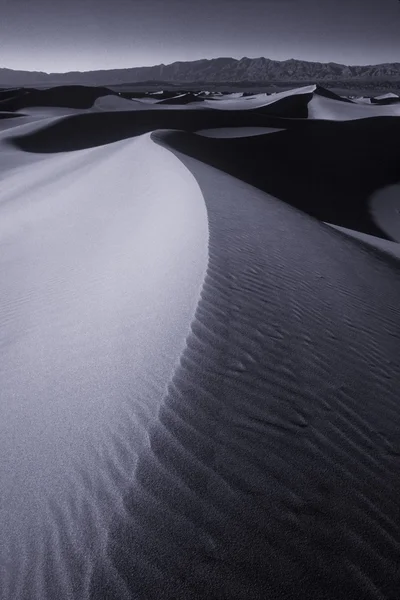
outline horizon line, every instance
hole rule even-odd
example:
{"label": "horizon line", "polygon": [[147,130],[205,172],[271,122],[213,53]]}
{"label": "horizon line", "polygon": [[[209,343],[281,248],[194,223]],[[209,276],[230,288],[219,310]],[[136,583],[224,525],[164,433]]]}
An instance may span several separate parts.
{"label": "horizon line", "polygon": [[35,73],[47,75],[58,75],[73,74],[77,73],[82,74],[86,73],[120,71],[135,69],[152,68],[164,66],[165,67],[179,63],[191,63],[203,61],[210,61],[223,59],[227,59],[239,62],[245,59],[252,60],[263,59],[281,63],[294,61],[327,65],[332,64],[349,67],[372,67],[391,64],[400,66],[400,62],[395,62],[389,61],[376,63],[354,64],[341,63],[334,61],[323,62],[319,61],[291,57],[283,60],[274,59],[264,56],[260,56],[252,57],[244,56],[240,58],[235,58],[231,56],[216,56],[211,58],[202,58],[184,61],[185,60],[178,60],[167,63],[159,63],[155,64],[129,67],[114,67],[105,69],[99,68],[83,70],[51,71],[37,70],[19,69],[1,66],[0,70],[7,70],[17,72]]}

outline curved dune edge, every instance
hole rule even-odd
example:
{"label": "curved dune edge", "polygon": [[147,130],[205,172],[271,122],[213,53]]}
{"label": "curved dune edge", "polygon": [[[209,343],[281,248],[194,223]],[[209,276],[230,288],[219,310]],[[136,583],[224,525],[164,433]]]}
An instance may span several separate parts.
{"label": "curved dune edge", "polygon": [[2,483],[2,507],[0,529],[0,597],[5,600],[82,600],[89,597],[89,584],[96,561],[102,560],[110,519],[124,514],[123,496],[130,485],[138,454],[149,443],[148,432],[182,352],[196,310],[208,262],[208,228],[204,200],[194,177],[172,153],[158,146],[147,136],[104,147],[47,158],[44,164],[25,167],[22,173],[9,175],[0,197],[1,288],[0,319],[2,342],[0,369],[1,390],[0,479]]}
{"label": "curved dune edge", "polygon": [[[368,208],[369,200],[375,191],[399,181],[397,152],[400,124],[400,118],[384,117],[336,122],[268,117],[249,111],[183,111],[160,111],[126,112],[94,113],[58,119],[49,124],[22,125],[2,134],[3,146],[3,161],[11,165],[14,156],[23,156],[28,163],[34,155],[68,152],[99,146],[145,133],[153,128],[181,130],[173,133],[186,153],[243,180],[323,221],[378,237],[394,239],[381,227]],[[257,127],[261,121],[265,126],[286,129],[274,135],[255,135],[228,139],[207,137],[188,133],[205,129],[226,128]]]}
{"label": "curved dune edge", "polygon": [[307,103],[312,97],[317,88],[315,84],[272,94],[256,94],[252,96],[233,98],[221,99],[217,101],[213,100],[204,100],[205,106],[221,110],[244,110],[259,109],[267,107],[277,103],[282,103],[288,100],[297,100],[298,104],[287,104],[287,106],[295,107],[300,106],[303,102]]}
{"label": "curved dune edge", "polygon": [[9,145],[25,152],[47,154],[80,150],[100,146],[147,133],[151,133],[155,129],[169,129],[184,130],[193,132],[204,129],[243,127],[262,127],[284,128],[291,127],[306,128],[311,124],[305,119],[285,119],[279,116],[259,114],[255,111],[233,111],[195,110],[173,106],[174,110],[153,109],[140,111],[104,111],[90,112],[54,119],[54,122],[30,132],[14,128],[16,136],[8,135],[8,141]]}
{"label": "curved dune edge", "polygon": [[393,240],[400,243],[400,183],[385,186],[373,193],[369,199],[369,210],[373,218],[382,230]]}
{"label": "curved dune edge", "polygon": [[[245,95],[241,93],[228,94],[204,92],[164,92],[147,94],[143,92],[117,92],[105,87],[65,86],[58,86],[44,90],[19,88],[0,94],[0,110],[6,118],[15,111],[41,116],[49,114],[60,115],[87,114],[110,111],[123,112],[142,112],[150,110],[165,113],[185,111],[197,113],[205,110],[226,113],[233,111],[244,113],[250,112],[254,115],[300,119],[343,121],[354,120],[383,116],[400,116],[400,99],[391,93],[373,98],[346,98],[316,84],[268,94],[264,93]],[[176,128],[173,123],[168,123],[167,128]],[[162,128],[157,124],[151,130]]]}
{"label": "curved dune edge", "polygon": [[[14,174],[18,171],[22,174],[27,166],[33,164],[49,159],[53,159],[52,155],[48,153],[44,154],[40,153],[21,152],[21,150],[13,145],[10,141],[16,135],[26,136],[33,135],[48,127],[57,126],[60,120],[60,116],[42,116],[24,115],[9,121],[9,126],[4,127],[0,125],[0,181],[2,181],[2,186],[5,186],[5,181],[11,173]],[[7,188],[4,187],[4,193]]]}
{"label": "curved dune edge", "polygon": [[[181,361],[150,434],[150,447],[140,456],[132,489],[125,499],[126,517],[117,523],[108,543],[109,569],[94,572],[90,597],[192,600],[203,598],[272,599],[283,598],[341,600],[345,598],[394,600],[398,591],[398,556],[400,550],[398,448],[400,367],[397,359],[400,348],[399,270],[310,218],[250,186],[182,154],[169,145],[169,133],[159,133],[153,138],[176,153],[197,179],[207,204],[210,236],[210,262],[200,302]],[[115,580],[109,577],[115,568]]]}
{"label": "curved dune edge", "polygon": [[228,139],[214,139],[181,131],[171,132],[170,139],[178,150],[209,165],[221,170],[258,188],[320,220],[382,238],[389,237],[376,221],[368,208],[369,200],[374,191],[397,181],[400,177],[397,154],[400,119],[388,118],[379,118],[344,122],[311,121],[291,123],[287,130],[274,134],[240,137]]}
{"label": "curved dune edge", "polygon": [[400,117],[400,104],[383,105],[377,104],[351,103],[341,102],[330,97],[326,97],[316,92],[308,104],[308,118],[320,120],[343,121],[363,119],[367,118],[388,116],[393,117]]}
{"label": "curved dune edge", "polygon": [[360,232],[335,225],[328,223],[325,224],[328,225],[350,237],[368,246],[395,258],[398,259],[400,258],[400,243],[391,241],[366,234]]}
{"label": "curved dune edge", "polygon": [[139,100],[123,98],[117,95],[113,94],[114,95],[105,95],[100,97],[95,100],[91,110],[108,111],[117,110],[126,111],[139,110],[143,109],[143,108]]}

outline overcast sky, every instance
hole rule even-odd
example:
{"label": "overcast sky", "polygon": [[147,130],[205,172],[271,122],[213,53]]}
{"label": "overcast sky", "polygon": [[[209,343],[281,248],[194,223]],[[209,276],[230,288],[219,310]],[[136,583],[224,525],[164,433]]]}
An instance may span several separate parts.
{"label": "overcast sky", "polygon": [[224,56],[243,57],[266,57],[279,60],[294,58],[324,62],[332,61],[349,64],[371,64],[383,62],[400,62],[400,0],[61,0],[0,0],[0,66],[28,70],[58,71],[120,68]]}

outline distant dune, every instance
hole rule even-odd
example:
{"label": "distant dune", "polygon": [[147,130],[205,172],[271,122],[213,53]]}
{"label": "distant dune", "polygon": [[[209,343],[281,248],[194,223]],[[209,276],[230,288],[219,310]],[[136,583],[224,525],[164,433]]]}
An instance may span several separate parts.
{"label": "distant dune", "polygon": [[400,100],[394,93],[370,99],[347,98],[314,84],[268,94],[248,91],[223,94],[205,88],[143,91],[74,85],[43,89],[14,87],[0,92],[0,409],[0,479],[3,499],[0,515],[0,600],[398,600],[400,541],[399,505],[400,483],[400,170],[399,166]]}

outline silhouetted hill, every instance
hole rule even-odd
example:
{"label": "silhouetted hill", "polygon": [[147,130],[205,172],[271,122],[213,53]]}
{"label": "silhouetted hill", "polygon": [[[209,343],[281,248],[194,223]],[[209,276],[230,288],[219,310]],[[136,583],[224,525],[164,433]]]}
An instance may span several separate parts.
{"label": "silhouetted hill", "polygon": [[245,57],[241,59],[227,58],[206,59],[188,62],[176,62],[167,65],[161,64],[156,66],[82,72],[54,73],[19,71],[8,69],[0,69],[0,86],[4,86],[66,85],[71,84],[94,85],[113,85],[144,82],[191,83],[197,82],[208,83],[242,82],[249,85],[266,81],[304,81],[373,80],[391,80],[400,79],[400,63],[390,63],[362,66],[350,66],[334,63],[322,63],[291,59],[284,61],[277,61],[266,58],[249,58]]}

